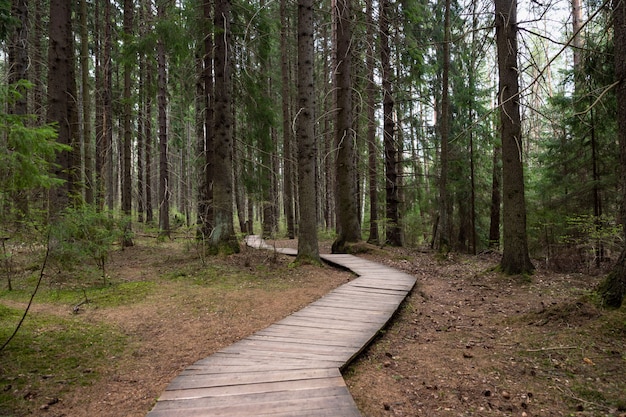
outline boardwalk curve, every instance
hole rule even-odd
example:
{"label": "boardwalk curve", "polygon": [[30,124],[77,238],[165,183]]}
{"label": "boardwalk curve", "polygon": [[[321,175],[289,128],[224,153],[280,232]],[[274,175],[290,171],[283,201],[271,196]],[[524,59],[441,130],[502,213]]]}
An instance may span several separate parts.
{"label": "boardwalk curve", "polygon": [[[370,343],[377,333],[389,320],[415,284],[416,279],[412,276],[389,267],[350,255],[320,255],[326,262],[349,269],[359,277],[341,286],[299,311],[191,365],[171,382],[146,417],[206,417],[210,416],[231,417],[253,416],[258,417],[344,417],[361,416],[341,374],[341,370]],[[287,255],[297,255],[296,249],[275,248],[256,236],[248,236],[247,245],[261,249],[271,249]]]}

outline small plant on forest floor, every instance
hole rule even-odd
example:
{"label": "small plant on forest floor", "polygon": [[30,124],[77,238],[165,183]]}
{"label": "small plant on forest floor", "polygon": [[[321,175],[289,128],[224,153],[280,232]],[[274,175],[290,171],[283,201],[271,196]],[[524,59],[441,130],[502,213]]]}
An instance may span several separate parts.
{"label": "small plant on forest floor", "polygon": [[56,223],[51,226],[51,248],[50,252],[51,260],[64,269],[71,269],[88,261],[93,261],[101,272],[103,280],[106,284],[106,272],[105,267],[114,244],[124,238],[125,229],[124,225],[128,222],[123,219],[117,220],[110,212],[98,211],[92,206],[82,206],[84,207],[67,209]]}

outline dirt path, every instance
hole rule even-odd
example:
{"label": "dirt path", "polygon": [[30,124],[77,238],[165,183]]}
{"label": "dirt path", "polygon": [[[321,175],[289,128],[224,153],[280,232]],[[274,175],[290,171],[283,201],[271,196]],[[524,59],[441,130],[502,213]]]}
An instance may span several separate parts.
{"label": "dirt path", "polygon": [[505,278],[488,270],[499,262],[496,256],[473,258],[459,256],[439,263],[429,255],[412,255],[400,252],[396,255],[399,261],[379,260],[416,274],[418,285],[391,328],[349,370],[348,384],[365,416],[565,416],[626,416],[626,381],[623,377],[626,370],[626,325],[624,312],[603,313],[582,297],[596,284],[597,278],[576,274],[549,274],[540,269],[530,280]]}

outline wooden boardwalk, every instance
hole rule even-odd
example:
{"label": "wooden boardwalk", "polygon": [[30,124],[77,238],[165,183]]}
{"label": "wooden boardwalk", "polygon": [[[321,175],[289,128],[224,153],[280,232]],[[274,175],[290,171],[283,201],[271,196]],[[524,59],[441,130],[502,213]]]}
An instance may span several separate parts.
{"label": "wooden boardwalk", "polygon": [[[325,261],[351,270],[360,277],[339,287],[305,308],[266,328],[191,365],[172,381],[147,417],[269,416],[280,417],[340,417],[361,416],[345,384],[340,371],[363,350],[392,316],[416,282],[414,277],[383,265],[349,255],[321,255]],[[296,255],[296,250],[269,246],[258,237],[251,236],[246,239],[249,246],[278,251],[283,254]]]}

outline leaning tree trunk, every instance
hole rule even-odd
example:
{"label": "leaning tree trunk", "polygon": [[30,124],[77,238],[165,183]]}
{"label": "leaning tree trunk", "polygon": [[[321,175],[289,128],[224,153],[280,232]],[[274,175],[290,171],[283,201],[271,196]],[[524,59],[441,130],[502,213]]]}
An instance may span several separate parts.
{"label": "leaning tree trunk", "polygon": [[[622,233],[626,241],[626,190],[626,3],[619,0],[613,0],[614,34],[615,77],[619,82],[616,89],[618,129],[618,135],[620,155],[620,174],[622,186],[622,202],[620,215],[623,229]],[[600,285],[598,290],[605,305],[616,308],[620,307],[626,294],[626,245],[617,262],[610,273]]]}
{"label": "leaning tree trunk", "polygon": [[522,143],[519,101],[519,72],[517,64],[518,53],[517,40],[517,0],[495,0],[496,26],[496,41],[499,76],[499,95],[503,167],[503,254],[500,266],[503,272],[509,274],[523,274],[532,272],[534,268],[529,257],[526,229],[526,214],[524,190],[524,177],[522,159]]}

